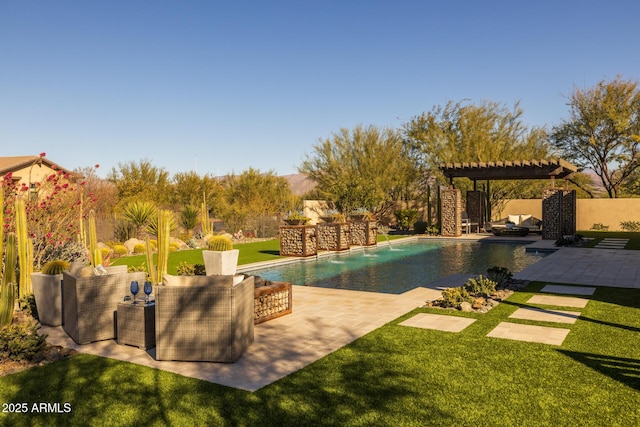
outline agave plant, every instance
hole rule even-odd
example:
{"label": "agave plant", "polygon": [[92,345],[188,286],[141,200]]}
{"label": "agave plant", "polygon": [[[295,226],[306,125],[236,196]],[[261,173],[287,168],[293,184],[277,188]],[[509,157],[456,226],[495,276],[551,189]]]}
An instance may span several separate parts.
{"label": "agave plant", "polygon": [[157,221],[157,209],[152,202],[136,200],[129,203],[122,208],[121,212],[124,218],[136,227],[137,238],[142,239],[141,233],[145,226],[148,226],[155,218]]}

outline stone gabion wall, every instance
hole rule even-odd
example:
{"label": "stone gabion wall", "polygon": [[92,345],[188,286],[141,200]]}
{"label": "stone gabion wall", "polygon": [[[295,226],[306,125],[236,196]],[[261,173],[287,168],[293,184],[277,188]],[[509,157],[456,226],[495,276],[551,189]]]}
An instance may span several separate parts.
{"label": "stone gabion wall", "polygon": [[350,244],[353,245],[371,246],[377,244],[377,221],[352,221],[350,224]]}
{"label": "stone gabion wall", "polygon": [[291,312],[291,287],[289,283],[289,286],[282,286],[278,287],[272,291],[266,292],[254,297],[254,322],[257,324],[273,318],[283,314]]}
{"label": "stone gabion wall", "polygon": [[567,190],[555,188],[550,188],[543,191],[542,200],[542,222],[543,220],[542,235],[543,239],[556,240],[565,235],[571,235],[575,234],[577,220],[576,215],[577,209],[576,190]]}
{"label": "stone gabion wall", "polygon": [[471,223],[475,223],[479,224],[480,229],[484,226],[486,215],[486,193],[483,191],[475,191],[467,191],[466,196],[466,211],[468,216]]}
{"label": "stone gabion wall", "polygon": [[317,230],[317,226],[280,226],[280,256],[309,256],[317,254],[316,242]]}
{"label": "stone gabion wall", "polygon": [[461,224],[462,220],[462,199],[460,189],[443,189],[441,192],[441,235],[448,237],[458,237],[462,235],[462,228]]}
{"label": "stone gabion wall", "polygon": [[349,238],[350,228],[348,223],[322,223],[318,225],[318,249],[321,250],[323,249],[328,250],[337,251],[349,249],[350,245],[350,236]]}
{"label": "stone gabion wall", "polygon": [[576,232],[576,214],[577,210],[576,195],[576,190],[562,190],[562,215],[561,219],[562,225],[562,235],[574,235]]}

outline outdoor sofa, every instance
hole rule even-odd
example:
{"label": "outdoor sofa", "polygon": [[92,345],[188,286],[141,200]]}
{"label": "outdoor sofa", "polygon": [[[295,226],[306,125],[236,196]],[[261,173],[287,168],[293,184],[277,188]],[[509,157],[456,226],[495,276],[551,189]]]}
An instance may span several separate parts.
{"label": "outdoor sofa", "polygon": [[236,362],[254,340],[254,277],[241,275],[187,276],[175,276],[166,274],[163,278],[163,282],[155,288],[156,340],[156,360],[167,360],[225,362]]}
{"label": "outdoor sofa", "polygon": [[92,267],[84,267],[77,270],[63,272],[62,293],[62,305],[63,329],[77,344],[84,344],[96,341],[112,339],[116,338],[116,330],[115,313],[119,302],[123,301],[125,296],[130,295],[130,282],[136,280],[142,284],[146,278],[146,273],[142,272],[128,273],[127,265],[106,268],[107,274],[97,275]]}
{"label": "outdoor sofa", "polygon": [[490,223],[490,229],[495,235],[500,235],[503,230],[510,227],[506,224],[509,222],[514,223],[513,227],[520,229],[526,229],[527,233],[540,233],[542,230],[542,222],[540,219],[536,218],[529,214],[511,214],[504,218]]}

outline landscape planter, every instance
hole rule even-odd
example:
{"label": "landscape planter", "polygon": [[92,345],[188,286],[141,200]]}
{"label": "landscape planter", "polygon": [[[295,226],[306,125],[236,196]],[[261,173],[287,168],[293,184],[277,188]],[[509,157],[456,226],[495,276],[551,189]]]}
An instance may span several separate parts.
{"label": "landscape planter", "polygon": [[339,251],[350,249],[350,239],[349,235],[350,229],[348,223],[343,223],[336,222],[332,223],[323,223],[318,225],[318,250]]}
{"label": "landscape planter", "polygon": [[205,266],[206,274],[207,276],[216,275],[236,275],[239,253],[238,248],[226,251],[214,251],[204,250],[202,254]]}
{"label": "landscape planter", "polygon": [[280,256],[295,256],[299,257],[312,256],[317,254],[317,226],[313,225],[307,226],[281,226],[279,230],[280,244]]}
{"label": "landscape planter", "polygon": [[52,275],[40,273],[32,273],[31,277],[34,295],[40,323],[49,326],[58,326],[62,325],[62,286],[63,274]]}

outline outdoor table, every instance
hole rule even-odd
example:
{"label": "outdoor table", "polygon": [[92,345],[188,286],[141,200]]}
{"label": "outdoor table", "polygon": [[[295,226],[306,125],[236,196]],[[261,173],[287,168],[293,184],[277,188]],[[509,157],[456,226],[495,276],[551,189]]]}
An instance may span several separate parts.
{"label": "outdoor table", "polygon": [[118,303],[117,310],[117,343],[123,345],[129,345],[138,347],[146,350],[155,346],[155,302],[146,303],[141,301],[134,303],[127,301]]}

